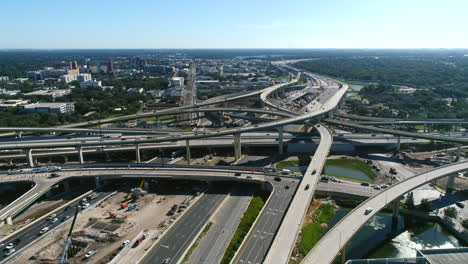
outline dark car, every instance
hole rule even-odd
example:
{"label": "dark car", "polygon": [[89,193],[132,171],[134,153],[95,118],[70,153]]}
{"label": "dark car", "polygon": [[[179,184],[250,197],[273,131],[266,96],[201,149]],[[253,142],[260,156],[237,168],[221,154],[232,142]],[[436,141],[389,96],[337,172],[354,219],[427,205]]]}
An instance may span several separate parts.
{"label": "dark car", "polygon": [[279,177],[275,177],[274,179],[275,181],[280,182],[281,180],[281,178]]}
{"label": "dark car", "polygon": [[239,172],[237,172],[233,175],[236,176],[241,176],[241,173]]}
{"label": "dark car", "polygon": [[310,188],[310,184],[308,184],[305,186],[305,190],[308,190]]}
{"label": "dark car", "polygon": [[461,202],[457,202],[456,205],[461,208],[464,208],[465,207],[463,203]]}
{"label": "dark car", "polygon": [[286,184],[285,189],[289,189],[289,185],[287,185]]}
{"label": "dark car", "polygon": [[363,182],[362,181],[361,186],[369,186],[369,183],[365,182]]}

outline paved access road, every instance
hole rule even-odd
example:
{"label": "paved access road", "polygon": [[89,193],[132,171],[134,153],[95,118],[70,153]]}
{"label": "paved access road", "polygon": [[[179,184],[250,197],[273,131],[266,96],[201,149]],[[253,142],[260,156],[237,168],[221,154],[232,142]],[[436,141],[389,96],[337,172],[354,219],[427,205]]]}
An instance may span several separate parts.
{"label": "paved access road", "polygon": [[190,244],[197,236],[207,222],[210,217],[216,209],[226,197],[226,194],[216,194],[206,193],[187,211],[174,224],[164,235],[158,243],[150,249],[150,251],[139,263],[146,264],[162,263],[165,259],[169,259],[169,263],[176,264]]}
{"label": "paved access road", "polygon": [[[284,178],[279,182],[271,181],[274,185],[275,190],[258,219],[255,225],[251,228],[251,232],[242,245],[232,263],[237,263],[242,264],[249,263],[253,264],[258,263],[262,263],[274,238],[296,190],[298,183],[297,179]],[[287,190],[286,186],[290,186]]]}
{"label": "paved access road", "polygon": [[[5,244],[4,246],[0,247],[1,252],[0,259],[0,263],[5,263],[13,261],[15,254],[24,249],[37,240],[44,236],[46,236],[49,234],[60,225],[65,223],[70,224],[73,217],[75,213],[76,206],[80,201],[76,201],[71,204],[67,207],[56,212],[56,218],[59,220],[53,223],[46,218],[27,228],[17,233],[11,237],[1,242]],[[97,192],[97,196],[95,199],[87,201],[89,202],[91,207],[106,196],[110,194],[110,192]],[[14,243],[16,252],[9,256],[5,256],[5,246],[9,243]],[[49,231],[41,236],[40,232],[44,227],[49,227]],[[80,214],[77,216],[80,217]]]}

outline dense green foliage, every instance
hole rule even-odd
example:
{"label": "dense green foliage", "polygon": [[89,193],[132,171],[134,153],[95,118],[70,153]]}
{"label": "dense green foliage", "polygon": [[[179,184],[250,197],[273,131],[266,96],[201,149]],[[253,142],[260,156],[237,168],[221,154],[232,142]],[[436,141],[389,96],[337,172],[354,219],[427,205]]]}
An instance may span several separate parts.
{"label": "dense green foliage", "polygon": [[355,80],[378,82],[407,85],[425,88],[435,88],[435,93],[442,97],[468,97],[468,58],[462,55],[454,56],[437,56],[435,53],[434,56],[373,56],[344,58],[324,59],[299,62],[297,66],[313,72]]}
{"label": "dense green foliage", "polygon": [[254,196],[251,201],[241,220],[238,227],[231,240],[221,261],[221,264],[229,264],[235,253],[239,248],[246,235],[247,235],[250,229],[265,203],[265,199],[261,196]]}
{"label": "dense green foliage", "polygon": [[332,204],[326,203],[321,205],[314,214],[314,218],[312,223],[310,223],[303,228],[301,234],[301,241],[297,244],[297,248],[302,255],[306,255],[315,245],[320,239],[323,235],[325,230],[326,230],[325,225],[329,225],[328,224],[335,214],[336,210]]}
{"label": "dense green foliage", "polygon": [[[327,166],[334,166],[347,169],[357,170],[362,172],[368,176],[369,178],[373,179],[375,178],[375,174],[372,170],[371,166],[370,166],[365,162],[361,160],[351,159],[330,159],[326,160],[324,172],[325,171],[327,170]],[[348,178],[361,181],[366,181],[362,179],[358,178],[354,178],[348,175],[341,175],[326,173],[327,175],[332,176],[339,177]],[[368,181],[369,182],[374,182],[372,181]]]}
{"label": "dense green foliage", "polygon": [[456,218],[458,216],[458,212],[456,208],[452,206],[449,207],[445,209],[444,208],[444,213],[445,217],[450,218]]}
{"label": "dense green foliage", "polygon": [[424,211],[428,212],[432,211],[432,205],[430,201],[426,198],[423,198],[421,201],[421,203],[420,208]]}
{"label": "dense green foliage", "polygon": [[349,103],[353,113],[360,115],[368,115],[378,117],[385,117],[412,118],[416,119],[433,118],[468,118],[468,101],[460,99],[453,102],[448,107],[447,102],[441,99],[441,95],[437,94],[435,90],[417,90],[411,94],[404,94],[396,92],[396,87],[391,85],[379,84],[377,85],[370,85],[363,88],[359,91],[360,96],[368,100],[372,107],[368,107],[357,100],[350,100]]}

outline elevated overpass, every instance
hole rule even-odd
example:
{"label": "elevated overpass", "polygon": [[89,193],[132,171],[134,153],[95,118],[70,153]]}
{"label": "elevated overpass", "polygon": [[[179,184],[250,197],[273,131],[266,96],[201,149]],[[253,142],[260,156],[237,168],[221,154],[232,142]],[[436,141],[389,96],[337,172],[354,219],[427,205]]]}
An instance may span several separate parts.
{"label": "elevated overpass", "polygon": [[431,124],[468,124],[468,120],[466,119],[416,119],[412,120],[408,119],[392,118],[385,118],[371,117],[352,115],[349,114],[335,113],[335,117],[336,116],[352,120],[358,120],[357,124],[358,123],[364,125],[396,125],[400,124],[405,125]]}
{"label": "elevated overpass", "polygon": [[133,167],[129,164],[129,167],[125,168],[119,167],[115,168],[111,167],[91,168],[79,168],[67,169],[60,171],[61,177],[57,178],[49,178],[51,172],[33,172],[19,173],[8,175],[0,175],[3,183],[23,181],[36,183],[32,189],[4,208],[0,210],[0,221],[9,220],[30,204],[46,193],[53,186],[68,178],[95,177],[97,188],[100,184],[99,181],[107,179],[129,177],[133,177],[144,178],[148,177],[153,178],[184,179],[205,180],[226,180],[256,182],[264,182],[264,173],[244,172],[239,176],[235,176],[236,170],[191,168],[159,168],[152,166],[146,168],[141,166]]}
{"label": "elevated overpass", "polygon": [[[319,263],[328,264],[332,263],[335,258],[345,247],[350,240],[362,227],[368,220],[382,209],[388,204],[394,201],[398,203],[403,195],[419,187],[432,181],[464,171],[468,170],[468,162],[462,162],[440,167],[431,170],[406,179],[393,185],[381,192],[376,194],[368,199],[350,212],[339,222],[322,237],[312,250],[307,255],[301,263],[306,264],[315,264]],[[372,208],[372,212],[365,214],[366,208]]]}
{"label": "elevated overpass", "polygon": [[454,143],[463,144],[468,144],[468,139],[462,138],[457,138],[445,136],[426,135],[424,134],[410,132],[402,131],[391,129],[375,127],[371,126],[367,126],[351,122],[348,122],[330,119],[324,119],[320,120],[326,123],[338,126],[348,127],[366,131],[370,131],[401,136],[408,137],[438,141]]}
{"label": "elevated overpass", "polygon": [[302,179],[285,217],[265,259],[264,263],[271,263],[286,264],[288,263],[293,250],[308,208],[314,195],[323,168],[332,144],[333,140],[331,132],[325,126],[315,125],[321,136],[320,144],[315,153]]}

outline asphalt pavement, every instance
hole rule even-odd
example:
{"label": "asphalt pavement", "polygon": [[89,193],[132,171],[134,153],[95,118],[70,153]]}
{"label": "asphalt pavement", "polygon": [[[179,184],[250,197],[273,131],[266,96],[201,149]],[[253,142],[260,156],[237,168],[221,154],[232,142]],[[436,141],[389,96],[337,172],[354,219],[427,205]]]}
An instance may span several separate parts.
{"label": "asphalt pavement", "polygon": [[[21,231],[9,238],[0,242],[5,244],[0,247],[1,252],[0,255],[0,263],[7,263],[11,262],[15,255],[20,251],[26,248],[31,244],[42,237],[46,236],[60,225],[63,224],[70,224],[73,217],[75,213],[76,205],[81,201],[77,201],[72,203],[68,206],[60,210],[55,213],[58,220],[54,224],[47,218],[46,218],[31,226]],[[89,208],[105,197],[105,196],[110,194],[110,192],[95,192],[98,196],[92,200],[88,200],[89,205],[90,204]],[[5,247],[8,243],[13,243],[16,251],[12,255],[8,256],[5,255],[7,251]],[[49,231],[41,235],[40,232],[45,227],[49,227]],[[63,221],[64,216],[68,218],[64,221]],[[80,214],[77,216],[80,217]]]}
{"label": "asphalt pavement", "polygon": [[275,191],[272,195],[269,202],[253,227],[250,235],[245,239],[247,239],[239,250],[238,253],[232,263],[237,263],[241,264],[250,263],[262,263],[266,255],[279,227],[293,197],[298,184],[298,180],[290,178],[282,178],[281,182],[271,181],[274,185]]}
{"label": "asphalt pavement", "polygon": [[197,236],[207,222],[210,217],[216,209],[226,197],[228,194],[218,194],[206,193],[187,211],[178,219],[162,238],[140,262],[142,264],[159,264],[168,259],[167,264],[173,264],[178,263],[178,261],[190,244]]}

